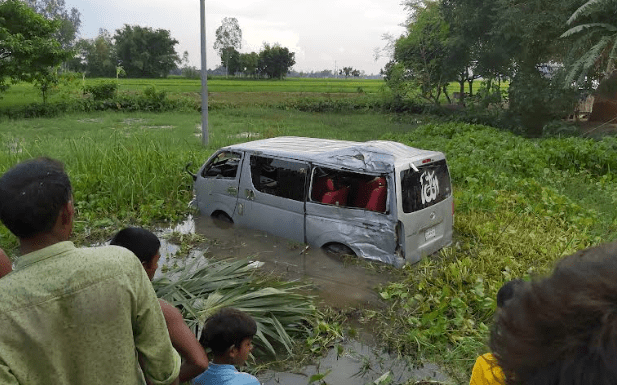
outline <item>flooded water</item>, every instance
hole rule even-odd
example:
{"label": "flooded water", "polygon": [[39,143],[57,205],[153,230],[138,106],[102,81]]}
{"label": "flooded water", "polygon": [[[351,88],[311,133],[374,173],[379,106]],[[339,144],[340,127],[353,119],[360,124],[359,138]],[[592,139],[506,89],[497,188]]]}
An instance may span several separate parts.
{"label": "flooded water", "polygon": [[[208,259],[249,258],[263,271],[281,274],[286,280],[310,283],[314,288],[313,293],[326,304],[333,307],[341,308],[365,306],[378,307],[382,304],[375,289],[380,285],[388,282],[390,267],[367,268],[351,263],[345,264],[341,259],[324,253],[319,249],[306,248],[305,245],[296,243],[258,231],[242,228],[208,217],[197,216],[174,228],[165,230],[161,234],[162,245],[160,265],[168,267],[198,258],[204,257]],[[165,233],[172,232],[187,234],[196,233],[207,239],[202,250],[195,251],[187,257],[175,255],[180,251],[178,246],[165,241]]]}
{"label": "flooded water", "polygon": [[[307,366],[297,373],[267,371],[258,375],[260,382],[264,385],[307,385],[311,376],[319,374],[324,375],[323,380],[325,384],[340,385],[379,384],[407,384],[410,380],[415,382],[426,381],[433,383],[448,382],[447,378],[436,365],[428,363],[420,367],[413,367],[402,360],[387,354],[377,352],[373,347],[352,340],[341,344],[342,350],[333,349],[316,365]],[[386,376],[390,377],[390,382],[385,381]],[[384,382],[377,382],[381,377]]]}
{"label": "flooded water", "polygon": [[[172,229],[162,230],[159,234],[162,243],[160,266],[157,276],[163,275],[162,270],[186,263],[192,263],[196,259],[211,260],[249,258],[261,270],[279,275],[286,280],[307,283],[313,288],[311,292],[320,302],[338,309],[381,308],[385,305],[380,299],[375,289],[380,285],[387,283],[392,276],[394,267],[387,266],[368,267],[352,263],[345,263],[339,258],[333,257],[315,249],[258,231],[242,228],[208,217],[196,216]],[[361,341],[345,340],[336,348],[331,349],[316,365],[307,366],[296,372],[262,372],[258,376],[263,385],[283,384],[290,385],[307,385],[312,375],[324,374],[321,384],[344,385],[373,384],[406,384],[409,380],[418,381],[426,380],[432,383],[447,382],[447,378],[437,365],[428,363],[419,368],[413,367],[403,359],[391,356],[373,345],[367,331],[360,331]],[[192,251],[188,256],[180,255],[180,247],[164,239],[170,233],[197,234],[204,237],[203,247]],[[378,382],[389,375],[390,381]]]}

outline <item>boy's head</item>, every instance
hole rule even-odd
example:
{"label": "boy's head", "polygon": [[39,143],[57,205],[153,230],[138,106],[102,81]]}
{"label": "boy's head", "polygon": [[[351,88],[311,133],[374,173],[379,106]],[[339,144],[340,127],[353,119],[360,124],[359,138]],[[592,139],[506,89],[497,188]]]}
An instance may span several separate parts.
{"label": "boy's head", "polygon": [[157,236],[148,230],[142,228],[128,227],[118,232],[112,239],[110,244],[127,248],[135,254],[141,262],[151,281],[158,267],[158,261],[160,257],[159,251],[160,247],[160,242]]}
{"label": "boy's head", "polygon": [[493,353],[509,379],[507,383],[532,385],[539,384],[617,384],[617,268],[617,241],[578,252],[561,260],[549,277],[536,278],[517,287],[515,295],[497,315],[491,334],[490,346]]}
{"label": "boy's head", "polygon": [[63,208],[66,208],[66,226],[68,230],[67,239],[72,227],[72,218],[74,211],[71,203],[72,195],[70,180],[64,170],[63,164],[56,160],[41,157],[23,162],[11,168],[0,177],[0,219],[8,229],[20,239],[27,239],[46,232],[50,232],[54,227]]}
{"label": "boy's head", "polygon": [[237,309],[231,308],[225,308],[207,319],[200,340],[200,342],[204,348],[210,348],[216,359],[222,359],[229,363],[236,365],[243,365],[252,349],[252,339],[257,331],[257,326],[255,321],[247,314]]}
{"label": "boy's head", "polygon": [[496,298],[497,306],[499,308],[503,308],[506,303],[514,297],[517,286],[519,286],[525,282],[520,279],[515,279],[505,283],[502,287],[498,290]]}

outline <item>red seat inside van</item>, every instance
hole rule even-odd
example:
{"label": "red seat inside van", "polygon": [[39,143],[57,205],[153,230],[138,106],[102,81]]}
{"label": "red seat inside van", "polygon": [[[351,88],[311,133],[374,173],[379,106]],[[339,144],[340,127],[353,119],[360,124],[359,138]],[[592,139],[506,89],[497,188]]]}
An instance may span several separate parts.
{"label": "red seat inside van", "polygon": [[354,201],[354,207],[363,208],[373,211],[385,212],[386,208],[387,188],[385,178],[381,177],[377,177],[372,180],[367,182],[361,183],[358,188],[358,192]]}
{"label": "red seat inside van", "polygon": [[349,191],[349,188],[345,186],[338,188],[337,187],[334,182],[331,178],[327,178],[326,182],[326,186],[327,192],[325,192],[321,200],[322,203],[329,204],[334,204],[340,206],[345,206],[347,203],[347,199]]}

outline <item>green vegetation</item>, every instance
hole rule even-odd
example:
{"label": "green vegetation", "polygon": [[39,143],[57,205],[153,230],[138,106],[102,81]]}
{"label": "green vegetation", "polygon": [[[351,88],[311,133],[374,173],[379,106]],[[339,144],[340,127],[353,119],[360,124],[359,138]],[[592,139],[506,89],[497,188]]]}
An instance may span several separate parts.
{"label": "green vegetation", "polygon": [[[283,81],[273,80],[230,79],[217,78],[208,80],[208,93],[226,93],[230,92],[247,93],[300,93],[334,94],[338,93],[349,94],[358,93],[359,89],[364,93],[375,94],[383,91],[384,83],[379,79],[366,80],[350,79],[326,79],[290,78]],[[201,92],[201,81],[176,77],[171,77],[167,79],[129,79],[121,78],[117,80],[119,92],[131,92],[142,91],[149,87],[155,86],[157,90],[168,92],[170,95],[179,96],[184,93],[188,94]],[[13,86],[0,97],[0,109],[13,106],[22,106],[41,101],[40,92],[32,85],[28,83],[20,83]],[[70,80],[70,84],[59,87],[53,92],[49,99],[50,102],[66,100],[69,92],[76,97],[83,86],[89,86],[103,82],[110,82],[110,79],[97,79],[86,78],[83,82],[80,76]],[[215,100],[217,95],[213,95]]]}
{"label": "green vegetation", "polygon": [[402,354],[432,359],[447,365],[458,383],[467,381],[476,354],[486,351],[485,343],[495,306],[495,293],[507,280],[547,273],[560,257],[595,244],[617,239],[617,180],[612,172],[617,165],[617,140],[613,137],[598,141],[571,138],[561,139],[529,140],[489,127],[448,123],[425,125],[405,134],[385,135],[390,139],[416,146],[444,151],[448,157],[454,184],[456,208],[454,245],[442,251],[438,257],[425,259],[415,266],[406,266],[401,282],[394,282],[381,289],[381,296],[391,304],[389,313],[368,313],[367,322],[380,323],[375,328],[392,349]]}
{"label": "green vegetation", "polygon": [[[77,212],[74,240],[82,245],[100,242],[122,227],[131,224],[153,227],[180,221],[191,211],[186,207],[192,196],[192,180],[183,167],[191,161],[194,169],[220,146],[252,139],[288,135],[358,140],[391,139],[417,147],[445,151],[453,178],[456,208],[454,244],[436,255],[398,271],[397,279],[378,290],[390,310],[362,310],[360,318],[389,349],[414,359],[434,361],[444,366],[457,382],[466,382],[475,356],[483,352],[494,309],[496,291],[506,280],[549,272],[555,260],[575,250],[617,238],[617,138],[608,136],[599,141],[580,137],[528,139],[487,126],[466,124],[427,114],[393,114],[371,107],[379,95],[377,90],[374,95],[353,93],[342,94],[221,92],[213,94],[224,99],[225,108],[213,108],[210,113],[210,141],[207,149],[200,145],[200,115],[193,109],[177,109],[172,112],[137,112],[113,111],[68,114],[52,118],[3,119],[0,131],[0,173],[20,160],[43,154],[63,160],[72,179]],[[184,309],[186,318],[195,323],[206,317],[205,306],[191,296],[201,290],[218,290],[209,285],[217,271],[231,271],[227,278],[233,280],[237,271],[243,271],[241,280],[251,280],[249,287],[225,286],[225,274],[218,275],[223,285],[209,303],[219,306],[252,296],[263,298],[250,303],[264,323],[277,330],[268,341],[284,350],[293,345],[264,313],[279,294],[306,304],[306,300],[286,291],[292,288],[255,275],[240,262],[232,267],[223,264],[208,272],[169,272],[169,279],[156,283],[159,293]],[[306,339],[296,354],[301,360],[334,345],[344,332],[344,316],[330,312],[310,313],[308,307],[293,308],[291,312],[275,316],[278,321],[289,316],[296,321],[282,324],[288,335]],[[152,102],[178,98],[179,93],[166,92],[162,81],[157,81],[157,88],[148,87],[149,81],[125,80],[139,85],[125,92]],[[14,256],[17,243],[4,227],[0,227],[0,245]],[[292,82],[245,81],[247,85],[287,84]],[[323,81],[300,80],[296,84],[318,84],[324,88]],[[118,92],[131,84],[120,81]],[[195,245],[201,242],[198,238],[186,241]],[[272,352],[264,341],[262,351]],[[212,83],[228,84],[220,78]],[[329,81],[340,85],[351,81]]]}
{"label": "green vegetation", "polygon": [[[409,14],[406,24],[407,32],[395,40],[392,36],[387,46],[393,59],[385,67],[386,81],[396,97],[402,100],[417,99],[439,104],[444,100],[439,95],[444,92],[449,103],[447,84],[456,81],[459,85],[459,97],[457,101],[459,105],[489,107],[504,115],[502,122],[509,120],[530,136],[541,136],[546,125],[553,121],[558,121],[574,113],[579,102],[593,92],[605,93],[608,98],[614,99],[617,75],[613,75],[617,58],[617,43],[615,23],[616,11],[614,1],[594,0],[565,0],[561,1],[531,0],[523,2],[515,0],[409,0],[402,2]],[[609,121],[616,115],[608,111],[602,114],[603,107],[596,96],[593,119]],[[474,80],[481,78],[485,84],[482,90],[473,90]],[[512,84],[506,91],[501,86],[503,80],[509,80]],[[511,123],[498,126],[510,129]]]}
{"label": "green vegetation", "polygon": [[276,357],[277,352],[293,353],[294,347],[293,338],[309,336],[311,324],[315,323],[316,310],[310,298],[298,293],[298,285],[288,282],[282,282],[264,278],[256,274],[248,261],[205,263],[198,260],[191,264],[180,267],[166,273],[168,277],[156,279],[153,283],[158,296],[182,310],[186,321],[195,334],[199,335],[206,319],[224,307],[235,307],[250,314],[257,322],[259,331],[255,337],[256,355]]}

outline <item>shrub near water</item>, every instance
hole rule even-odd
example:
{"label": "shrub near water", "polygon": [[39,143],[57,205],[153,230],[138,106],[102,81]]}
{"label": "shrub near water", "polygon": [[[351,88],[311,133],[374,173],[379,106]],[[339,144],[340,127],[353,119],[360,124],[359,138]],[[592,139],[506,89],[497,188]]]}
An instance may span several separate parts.
{"label": "shrub near water", "polygon": [[[529,140],[488,127],[450,123],[424,126],[405,135],[388,135],[387,139],[395,140],[417,147],[444,151],[447,155],[455,191],[455,238],[452,246],[443,250],[438,257],[427,258],[413,266],[406,266],[403,273],[406,278],[382,288],[381,296],[393,304],[387,314],[367,313],[367,320],[384,322],[382,337],[394,350],[416,357],[426,357],[443,362],[459,381],[467,381],[475,356],[483,351],[495,305],[496,292],[506,280],[547,273],[559,257],[615,237],[617,226],[615,210],[617,184],[610,171],[617,167],[617,141],[612,137],[599,142],[580,139]],[[599,195],[606,195],[614,202],[612,211],[599,215],[592,205],[583,207],[565,193],[562,184],[568,181],[592,181]]]}

